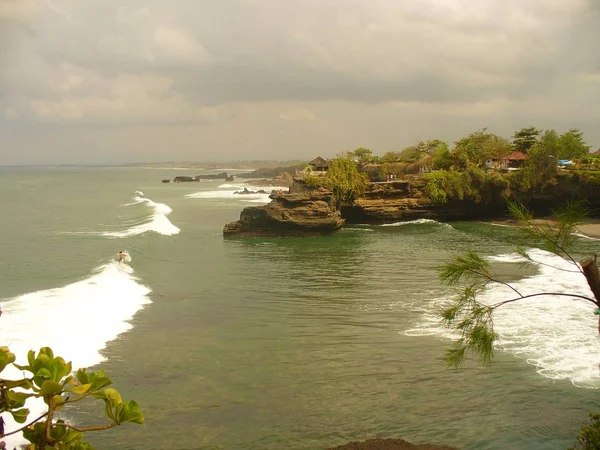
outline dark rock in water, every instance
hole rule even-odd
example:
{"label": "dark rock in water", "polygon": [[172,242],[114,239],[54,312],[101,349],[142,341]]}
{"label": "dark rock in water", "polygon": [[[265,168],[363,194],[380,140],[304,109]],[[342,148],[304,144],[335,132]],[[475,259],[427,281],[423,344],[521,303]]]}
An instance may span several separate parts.
{"label": "dark rock in water", "polygon": [[169,183],[172,181],[169,179],[164,179],[163,178],[162,183]]}
{"label": "dark rock in water", "polygon": [[245,208],[240,215],[240,220],[224,225],[223,234],[230,237],[267,237],[290,236],[314,236],[330,234],[340,229],[344,223],[339,210],[336,206],[332,193],[327,191],[316,191],[310,194],[285,194],[281,192],[269,195],[272,200],[268,205]]}
{"label": "dark rock in water", "polygon": [[195,182],[199,181],[196,177],[182,176],[176,176],[173,181],[176,183],[183,182]]}
{"label": "dark rock in water", "polygon": [[197,182],[201,179],[210,180],[216,180],[221,179],[229,181],[231,181],[234,179],[231,176],[231,180],[228,180],[229,176],[228,176],[227,172],[221,172],[223,173],[215,174],[197,175],[195,178]]}
{"label": "dark rock in water", "polygon": [[233,181],[233,176],[228,176],[226,172],[223,172],[218,174],[214,174],[198,175],[193,177],[187,176],[176,176],[173,181],[176,182],[197,182],[201,180],[217,180],[222,179],[228,181]]}
{"label": "dark rock in water", "polygon": [[415,445],[401,439],[372,439],[362,442],[353,442],[337,447],[332,447],[326,450],[458,450],[455,448],[442,445],[433,445],[429,444]]}
{"label": "dark rock in water", "polygon": [[257,191],[251,191],[246,188],[245,188],[241,191],[235,191],[234,194],[244,195],[247,194],[267,194],[269,193],[262,189]]}

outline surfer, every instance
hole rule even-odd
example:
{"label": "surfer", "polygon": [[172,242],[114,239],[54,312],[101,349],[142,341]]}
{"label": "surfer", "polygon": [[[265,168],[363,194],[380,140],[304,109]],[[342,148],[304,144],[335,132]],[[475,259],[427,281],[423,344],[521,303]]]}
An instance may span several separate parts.
{"label": "surfer", "polygon": [[120,250],[119,254],[118,255],[118,262],[121,263],[123,262],[125,258],[125,254],[124,254],[123,250]]}

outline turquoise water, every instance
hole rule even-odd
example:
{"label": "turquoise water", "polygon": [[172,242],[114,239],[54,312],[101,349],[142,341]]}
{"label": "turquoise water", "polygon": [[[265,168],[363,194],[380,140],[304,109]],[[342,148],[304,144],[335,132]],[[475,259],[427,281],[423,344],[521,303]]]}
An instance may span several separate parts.
{"label": "turquoise water", "polygon": [[[266,196],[238,197],[232,194],[241,185],[219,181],[163,185],[159,180],[177,175],[196,175],[195,171],[135,169],[30,168],[0,170],[1,243],[0,294],[4,313],[0,321],[2,342],[19,352],[47,344],[79,366],[104,367],[124,397],[137,399],[146,415],[146,426],[126,426],[89,437],[101,449],[316,449],[374,437],[399,437],[415,442],[440,442],[466,449],[563,449],[574,443],[573,437],[590,412],[600,410],[597,323],[591,307],[584,303],[547,299],[507,308],[496,319],[503,340],[492,366],[484,369],[472,363],[462,370],[446,370],[441,359],[450,342],[434,314],[453,292],[438,282],[436,268],[455,254],[473,248],[493,258],[503,276],[515,280],[522,289],[586,291],[576,274],[560,273],[548,266],[520,267],[513,254],[514,230],[485,224],[420,222],[393,226],[355,226],[324,238],[223,240],[222,225],[237,219],[242,208],[267,202]],[[68,418],[82,425],[101,423],[102,407],[91,403],[67,412]],[[599,241],[580,239],[573,253],[578,257],[597,251]],[[131,256],[130,268],[113,263],[120,248]],[[537,259],[555,266],[562,262],[533,249]],[[489,291],[490,301],[508,295],[500,291]]]}

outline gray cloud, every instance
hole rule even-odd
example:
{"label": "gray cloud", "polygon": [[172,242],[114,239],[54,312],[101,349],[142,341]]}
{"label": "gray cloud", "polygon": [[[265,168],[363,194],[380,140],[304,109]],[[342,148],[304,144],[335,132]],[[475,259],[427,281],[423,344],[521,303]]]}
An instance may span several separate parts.
{"label": "gray cloud", "polygon": [[[0,134],[9,150],[0,155],[0,163],[70,161],[73,156],[68,147],[81,148],[80,161],[99,161],[89,136],[100,135],[107,148],[104,156],[119,162],[135,159],[214,159],[215,154],[194,151],[188,140],[206,141],[224,158],[273,157],[308,157],[316,152],[334,154],[346,146],[370,145],[380,153],[410,144],[413,140],[437,137],[450,140],[484,125],[507,136],[520,126],[556,127],[559,131],[580,126],[591,145],[600,145],[600,54],[594,49],[600,38],[600,8],[595,0],[426,0],[399,2],[391,0],[194,0],[66,1],[0,0]],[[144,154],[129,150],[132,142],[142,141],[144,133],[154,135]],[[156,128],[164,128],[170,142],[156,134]],[[83,148],[76,139],[83,139],[89,147]]]}

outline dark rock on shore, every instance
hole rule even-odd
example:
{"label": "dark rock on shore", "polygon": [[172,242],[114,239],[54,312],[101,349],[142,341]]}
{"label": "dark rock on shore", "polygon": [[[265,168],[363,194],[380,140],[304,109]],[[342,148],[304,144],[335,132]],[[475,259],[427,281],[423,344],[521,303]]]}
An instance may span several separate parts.
{"label": "dark rock on shore", "polygon": [[401,439],[372,439],[362,442],[353,442],[337,447],[332,447],[326,450],[458,450],[455,448],[442,445],[433,445],[429,444],[415,445]]}
{"label": "dark rock on shore", "polygon": [[302,193],[288,194],[282,192],[271,194],[272,201],[268,205],[245,208],[240,215],[240,220],[225,225],[223,232],[224,236],[235,237],[317,236],[331,233],[340,229],[344,223],[340,212],[337,208],[331,192],[327,191],[315,191],[309,194]]}
{"label": "dark rock on shore", "polygon": [[246,188],[245,188],[241,191],[235,191],[234,194],[242,195],[253,194],[267,194],[269,193],[262,189],[261,189],[257,191],[251,191]]}

